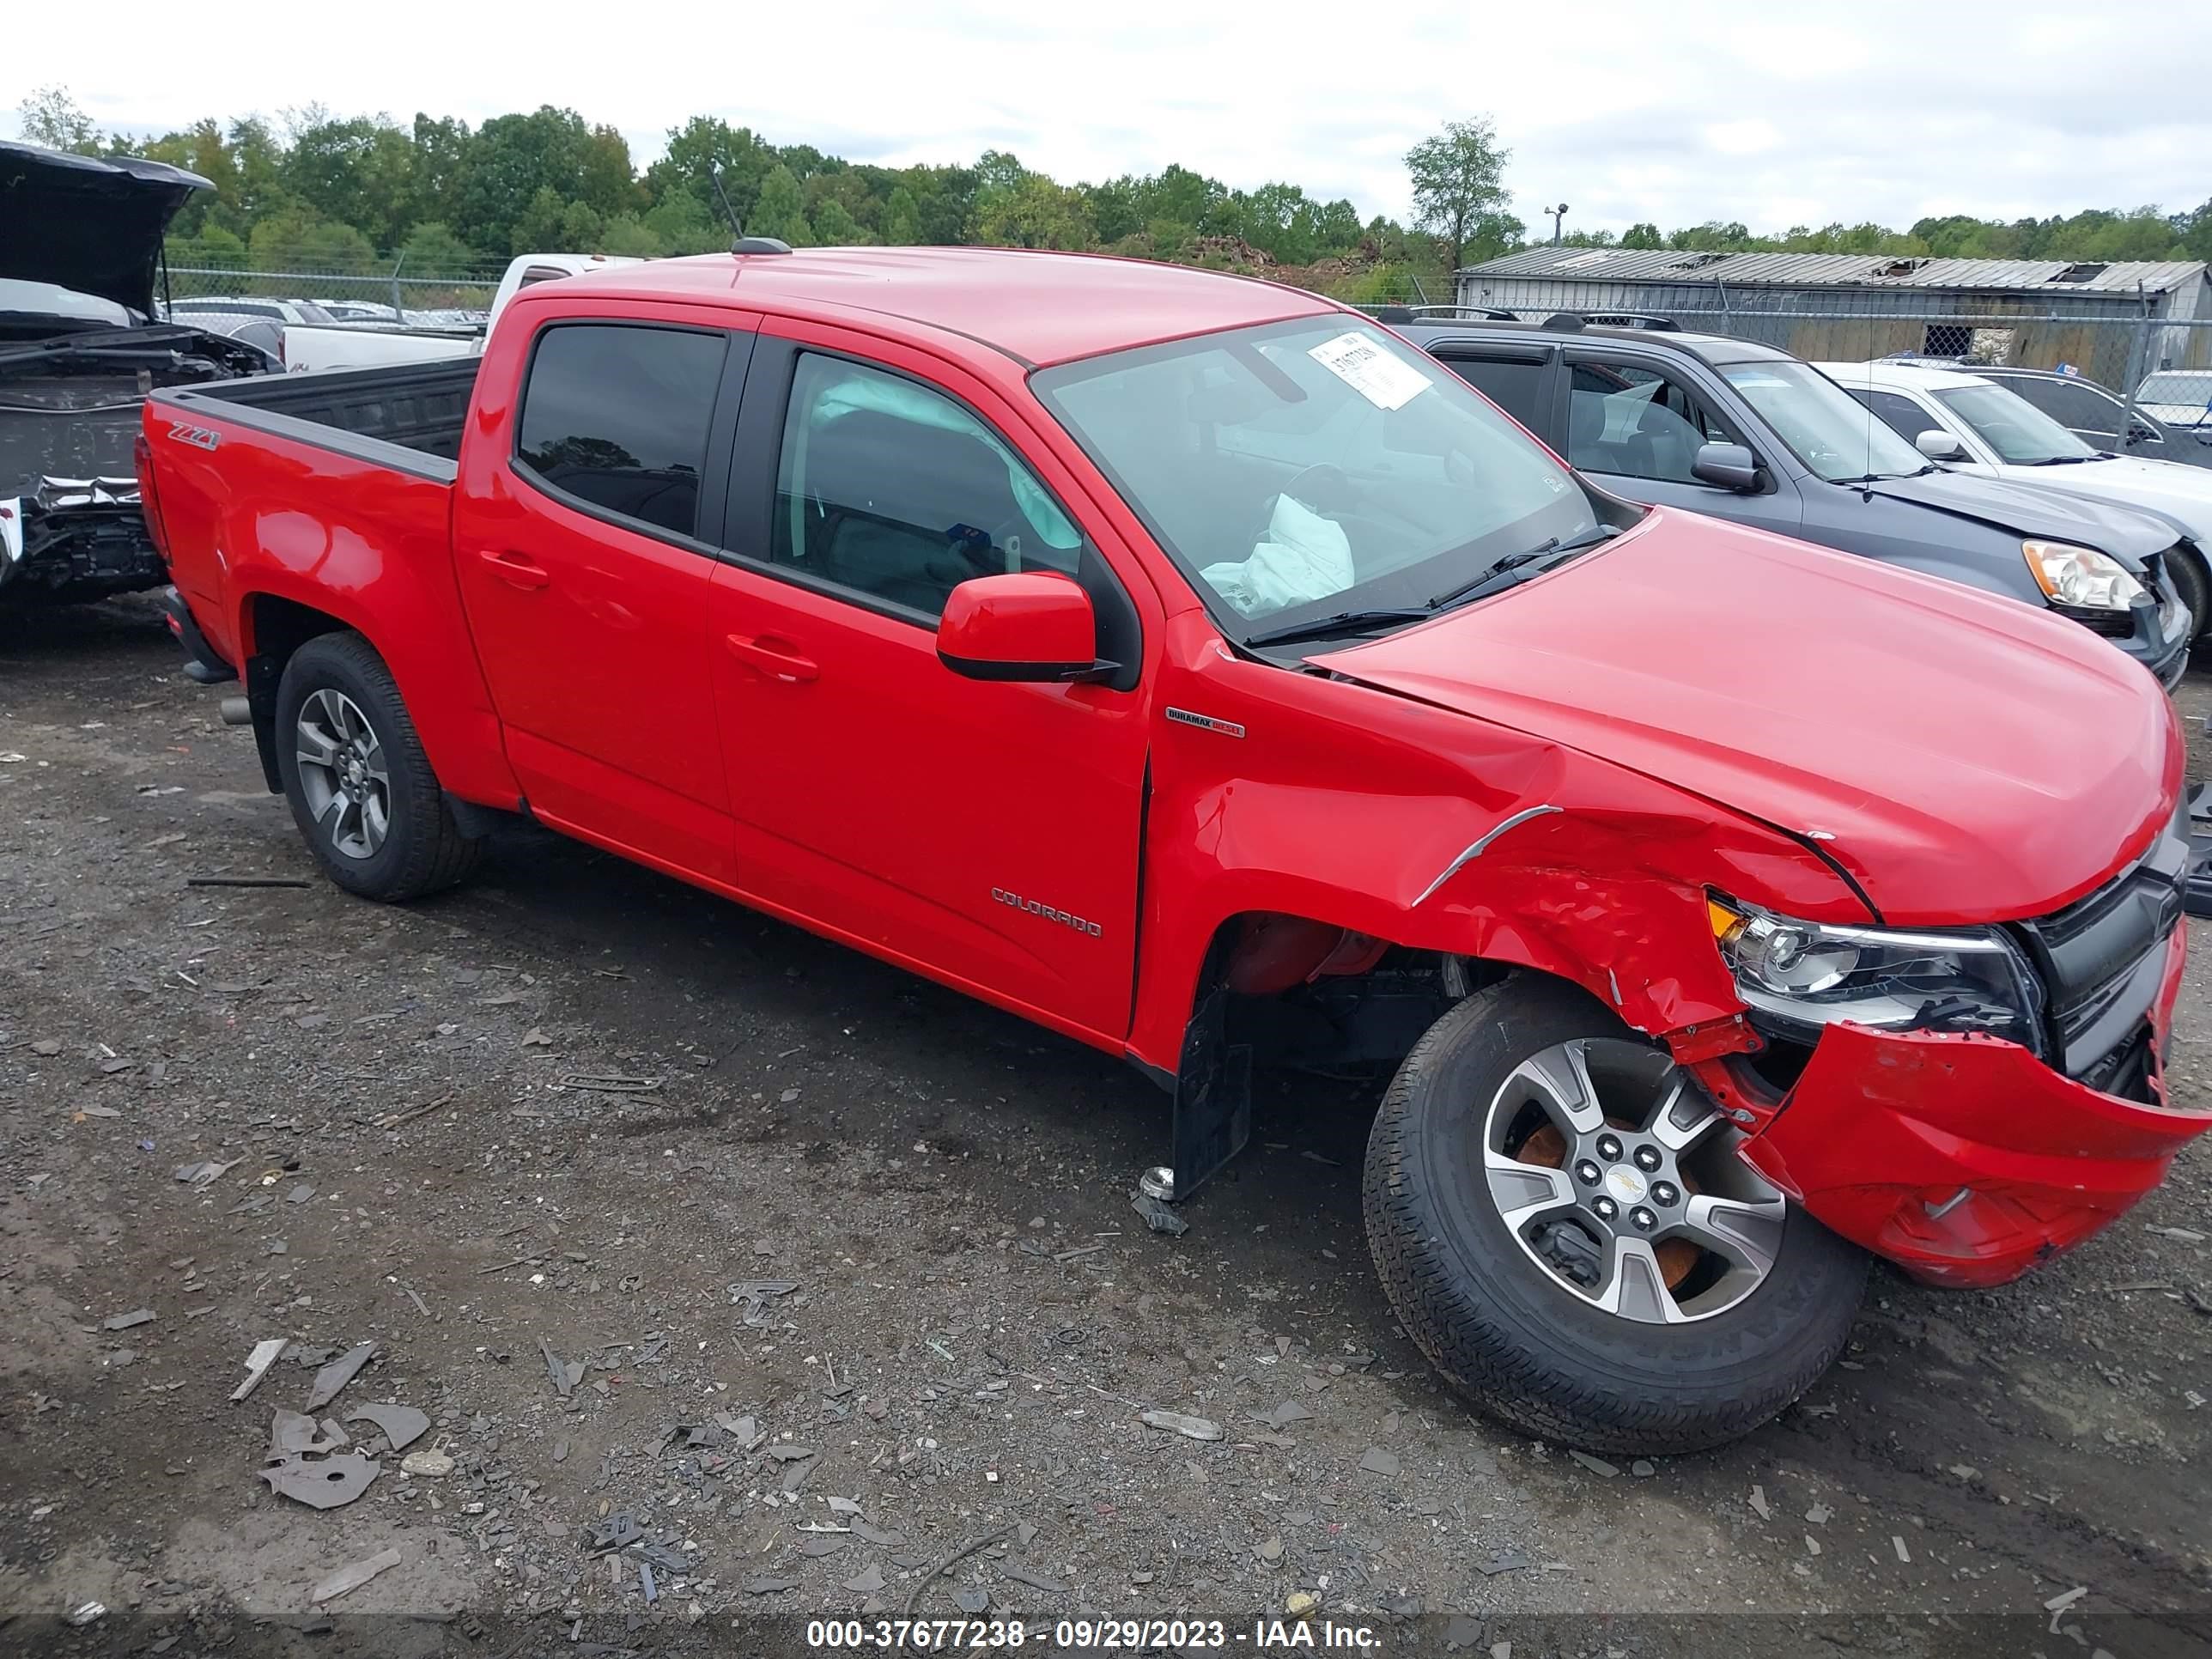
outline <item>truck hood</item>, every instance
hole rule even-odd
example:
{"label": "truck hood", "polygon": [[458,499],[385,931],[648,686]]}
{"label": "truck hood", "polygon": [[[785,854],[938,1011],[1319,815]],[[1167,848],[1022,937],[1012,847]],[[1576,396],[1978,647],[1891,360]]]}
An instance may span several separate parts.
{"label": "truck hood", "polygon": [[2179,531],[2172,521],[2134,508],[2023,482],[1940,471],[1915,477],[1880,481],[1865,486],[1876,495],[1925,507],[2021,537],[2073,542],[2103,551],[2140,571],[2142,561],[2170,547]]}
{"label": "truck hood", "polygon": [[166,227],[196,190],[212,188],[207,179],[165,164],[137,157],[104,161],[15,142],[0,142],[0,276],[51,283],[121,304],[146,318],[153,312],[155,276]]}
{"label": "truck hood", "polygon": [[1359,682],[1572,746],[1817,842],[1857,883],[1887,921],[1918,926],[2013,920],[2045,914],[2092,890],[2143,848],[2172,815],[2181,784],[2182,740],[2173,710],[2150,675],[2080,625],[1992,595],[1686,513],[1659,509],[1616,540],[1524,586],[1376,641],[1315,656],[1316,665]]}
{"label": "truck hood", "polygon": [[2039,483],[2046,473],[2048,488],[2073,497],[2142,508],[2165,515],[2185,526],[2199,544],[2212,545],[2212,471],[2180,464],[2127,457],[2114,458],[2033,470]]}

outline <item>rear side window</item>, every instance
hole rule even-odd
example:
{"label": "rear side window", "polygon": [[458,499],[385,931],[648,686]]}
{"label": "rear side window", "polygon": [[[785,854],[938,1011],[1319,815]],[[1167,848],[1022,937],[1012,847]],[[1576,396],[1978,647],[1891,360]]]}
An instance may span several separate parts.
{"label": "rear side window", "polygon": [[1454,356],[1442,359],[1449,368],[1528,428],[1538,429],[1539,394],[1546,364],[1540,362],[1493,360]]}
{"label": "rear side window", "polygon": [[537,481],[600,512],[687,537],[696,535],[700,476],[727,343],[721,334],[628,325],[556,325],[541,335],[532,360],[519,426],[517,460]]}

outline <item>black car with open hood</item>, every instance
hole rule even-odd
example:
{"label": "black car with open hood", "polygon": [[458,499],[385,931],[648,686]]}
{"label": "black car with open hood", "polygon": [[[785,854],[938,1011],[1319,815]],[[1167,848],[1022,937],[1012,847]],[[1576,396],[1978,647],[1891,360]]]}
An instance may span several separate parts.
{"label": "black car with open hood", "polygon": [[0,141],[0,605],[92,599],[160,585],[166,571],[145,525],[132,453],[143,399],[154,388],[189,386],[268,371],[274,362],[254,345],[157,318],[155,299],[166,227],[206,179],[161,162],[137,158],[99,159]]}

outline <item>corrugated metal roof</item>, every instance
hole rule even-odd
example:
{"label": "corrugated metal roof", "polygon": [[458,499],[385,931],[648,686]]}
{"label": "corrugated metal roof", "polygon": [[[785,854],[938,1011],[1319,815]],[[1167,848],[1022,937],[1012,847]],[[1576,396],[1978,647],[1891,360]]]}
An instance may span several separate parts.
{"label": "corrugated metal roof", "polygon": [[[2203,262],[2089,262],[2080,266],[2063,260],[2012,260],[1954,258],[1903,259],[1877,255],[1747,252],[1715,255],[1676,250],[1599,249],[1547,246],[1522,251],[1462,270],[1461,276],[1477,277],[1531,277],[1607,282],[1723,283],[1734,286],[1829,286],[2063,291],[2168,292],[2181,287],[2207,270]],[[2060,281],[2066,273],[2079,270],[2080,280]]]}

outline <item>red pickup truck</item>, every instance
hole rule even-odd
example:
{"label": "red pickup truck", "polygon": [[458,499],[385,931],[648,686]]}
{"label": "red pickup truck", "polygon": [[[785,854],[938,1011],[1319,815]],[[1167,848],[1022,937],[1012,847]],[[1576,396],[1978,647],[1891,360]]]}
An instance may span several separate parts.
{"label": "red pickup truck", "polygon": [[176,630],[206,674],[240,673],[266,772],[330,877],[356,894],[398,901],[464,877],[503,813],[537,821],[884,957],[1131,1060],[1175,1095],[1174,1196],[1183,1199],[1245,1143],[1255,1064],[1397,1066],[1371,1133],[1365,1207],[1382,1284],[1408,1331],[1468,1397],[1522,1428],[1598,1449],[1650,1453],[1712,1444],[1766,1419],[1814,1381],[1844,1344],[1871,1252],[1952,1286],[2002,1283],[2122,1214],[2212,1119],[2168,1097],[2163,1064],[2182,964],[2182,736],[2152,678],[2078,626],[2005,600],[1595,489],[1451,374],[1363,317],[1287,288],[1140,262],[975,249],[781,252],[771,246],[537,286],[516,296],[480,360],[157,392],[145,418],[143,494],[179,591]]}

